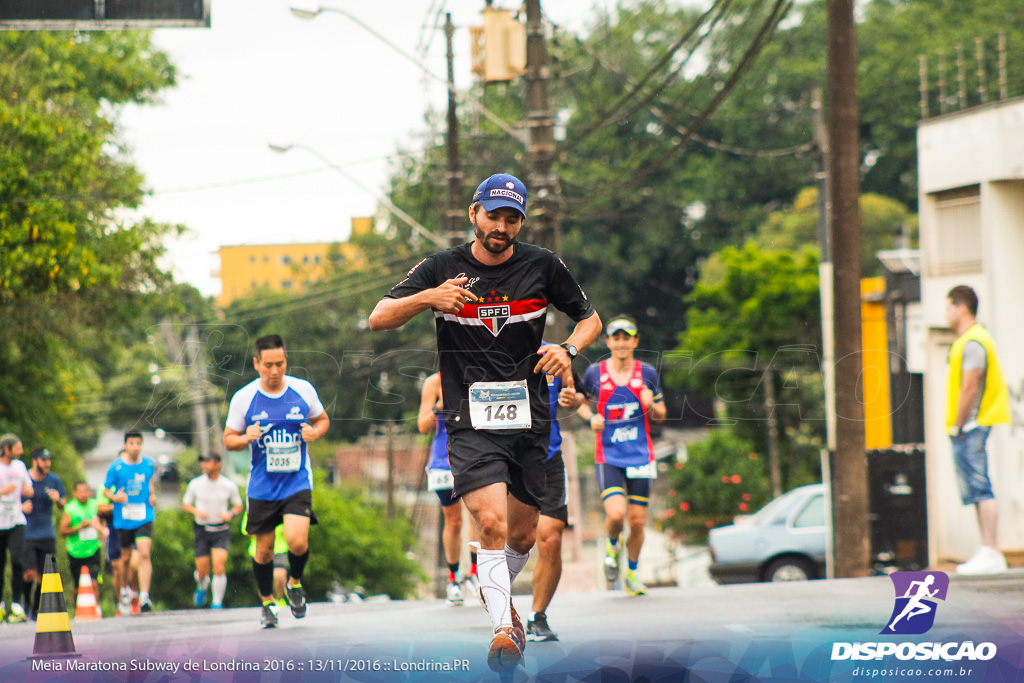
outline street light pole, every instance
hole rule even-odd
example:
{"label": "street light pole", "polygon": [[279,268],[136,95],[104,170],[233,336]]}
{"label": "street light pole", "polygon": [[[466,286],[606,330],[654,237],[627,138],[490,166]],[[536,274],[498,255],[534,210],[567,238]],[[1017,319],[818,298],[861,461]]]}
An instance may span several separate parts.
{"label": "street light pole", "polygon": [[486,107],[478,100],[468,94],[459,92],[451,78],[446,79],[438,76],[432,72],[420,61],[407,53],[388,39],[347,11],[343,9],[331,6],[321,6],[314,3],[294,2],[290,8],[291,13],[301,19],[312,19],[325,12],[341,14],[375,37],[401,56],[414,64],[427,76],[433,80],[443,83],[458,101],[471,105],[502,130],[520,142],[526,144],[523,134]]}
{"label": "street light pole", "polygon": [[[447,152],[449,207],[447,214],[447,236],[450,246],[457,246],[466,241],[466,231],[463,227],[466,218],[462,204],[462,174],[460,169],[459,148],[459,136],[457,112],[457,101],[454,88],[448,88],[447,137],[446,144]],[[453,44],[454,26],[451,19],[451,13],[446,13],[445,32],[446,40],[447,74],[448,83],[454,83],[454,57]]]}

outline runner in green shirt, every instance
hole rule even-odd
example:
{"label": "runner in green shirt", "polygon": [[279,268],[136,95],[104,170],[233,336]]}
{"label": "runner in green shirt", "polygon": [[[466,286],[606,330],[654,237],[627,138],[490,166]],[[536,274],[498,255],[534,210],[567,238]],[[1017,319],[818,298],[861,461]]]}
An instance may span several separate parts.
{"label": "runner in green shirt", "polygon": [[60,535],[66,538],[66,546],[74,587],[74,594],[76,601],[82,567],[87,567],[96,587],[98,600],[98,577],[100,565],[100,539],[107,537],[108,531],[98,517],[98,500],[92,497],[92,491],[86,482],[80,481],[75,484],[72,500],[66,504],[59,527]]}

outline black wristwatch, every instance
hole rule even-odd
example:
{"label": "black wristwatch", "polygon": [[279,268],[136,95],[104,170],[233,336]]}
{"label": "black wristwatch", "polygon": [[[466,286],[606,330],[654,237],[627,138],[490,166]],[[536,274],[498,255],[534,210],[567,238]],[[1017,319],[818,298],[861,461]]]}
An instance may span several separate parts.
{"label": "black wristwatch", "polygon": [[570,360],[574,360],[578,354],[578,350],[576,346],[567,342],[565,342],[558,345],[566,350],[570,358]]}

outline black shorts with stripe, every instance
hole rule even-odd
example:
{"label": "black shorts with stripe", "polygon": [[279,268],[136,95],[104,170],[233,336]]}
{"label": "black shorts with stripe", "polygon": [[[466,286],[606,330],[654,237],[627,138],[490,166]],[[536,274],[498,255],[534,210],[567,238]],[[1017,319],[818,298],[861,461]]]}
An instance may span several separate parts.
{"label": "black shorts with stripe", "polygon": [[549,433],[526,431],[515,433],[496,433],[490,430],[461,429],[448,433],[448,452],[454,481],[453,498],[460,497],[473,490],[490,484],[503,482],[507,484],[509,493],[522,503],[540,508],[544,499],[546,480],[546,469],[545,465],[550,437]]}

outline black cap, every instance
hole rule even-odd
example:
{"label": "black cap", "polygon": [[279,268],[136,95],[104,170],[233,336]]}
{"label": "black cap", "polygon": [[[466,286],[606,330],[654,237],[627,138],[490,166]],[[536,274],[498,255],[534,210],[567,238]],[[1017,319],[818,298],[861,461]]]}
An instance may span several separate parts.
{"label": "black cap", "polygon": [[40,459],[44,459],[48,460],[52,459],[52,454],[47,448],[43,447],[38,447],[31,452],[31,457],[33,460]]}
{"label": "black cap", "polygon": [[210,460],[218,462],[221,462],[222,460],[221,456],[218,453],[212,452],[205,456],[206,457],[200,456],[199,460],[202,461],[206,460]]}

